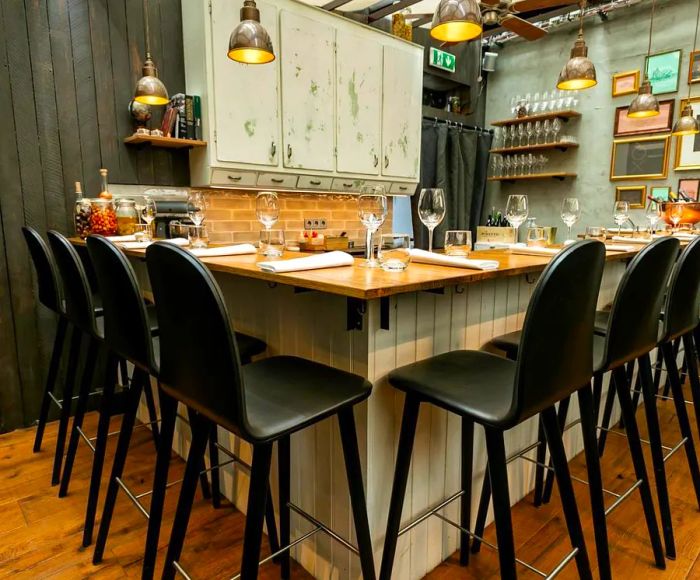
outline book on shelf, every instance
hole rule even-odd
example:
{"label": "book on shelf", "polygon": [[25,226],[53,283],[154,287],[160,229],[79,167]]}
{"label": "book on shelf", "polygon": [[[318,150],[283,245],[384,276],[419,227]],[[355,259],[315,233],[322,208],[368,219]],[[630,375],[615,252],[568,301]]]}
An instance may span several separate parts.
{"label": "book on shelf", "polygon": [[182,93],[177,93],[172,96],[163,115],[161,125],[161,130],[164,136],[168,137],[193,140],[202,138],[201,123],[201,98],[198,96],[186,95]]}

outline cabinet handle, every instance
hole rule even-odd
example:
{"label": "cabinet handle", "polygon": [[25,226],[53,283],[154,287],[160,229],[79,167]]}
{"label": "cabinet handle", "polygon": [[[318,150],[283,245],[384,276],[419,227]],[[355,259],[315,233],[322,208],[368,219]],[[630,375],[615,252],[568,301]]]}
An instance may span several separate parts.
{"label": "cabinet handle", "polygon": [[375,153],[374,156],[374,167],[377,167],[379,163],[379,159],[377,155]]}
{"label": "cabinet handle", "polygon": [[389,159],[388,155],[385,154],[384,161],[384,167],[385,169],[388,168],[389,164]]}
{"label": "cabinet handle", "polygon": [[401,191],[405,191],[409,188],[405,186],[399,186],[399,190]]}
{"label": "cabinet handle", "polygon": [[347,188],[351,188],[353,184],[351,183],[342,183],[343,187]]}
{"label": "cabinet handle", "polygon": [[284,181],[284,179],[282,178],[271,178],[271,182],[278,184],[283,183]]}
{"label": "cabinet handle", "polygon": [[242,176],[235,176],[227,175],[228,179],[232,181],[236,181],[236,182],[241,180],[242,178]]}
{"label": "cabinet handle", "polygon": [[287,159],[290,160],[291,160],[292,154],[292,146],[290,145],[288,145],[287,150]]}
{"label": "cabinet handle", "polygon": [[276,155],[276,145],[274,141],[272,141],[270,151],[270,157],[274,159]]}
{"label": "cabinet handle", "polygon": [[320,186],[322,182],[319,180],[310,180],[309,184],[316,186]]}

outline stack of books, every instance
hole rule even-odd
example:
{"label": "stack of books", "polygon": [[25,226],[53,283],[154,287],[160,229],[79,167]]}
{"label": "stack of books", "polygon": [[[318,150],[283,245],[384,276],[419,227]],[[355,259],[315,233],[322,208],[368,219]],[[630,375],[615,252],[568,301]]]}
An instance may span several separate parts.
{"label": "stack of books", "polygon": [[162,119],[161,130],[164,136],[183,139],[202,140],[201,112],[201,100],[199,95],[186,95],[182,93],[177,93],[171,97],[170,102],[167,106]]}

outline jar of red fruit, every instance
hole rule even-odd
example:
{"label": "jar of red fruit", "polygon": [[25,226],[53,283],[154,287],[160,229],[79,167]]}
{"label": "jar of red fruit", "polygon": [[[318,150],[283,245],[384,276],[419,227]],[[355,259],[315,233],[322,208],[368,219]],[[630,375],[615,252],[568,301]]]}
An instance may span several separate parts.
{"label": "jar of red fruit", "polygon": [[111,199],[98,198],[91,200],[90,229],[92,234],[98,234],[106,236],[116,235],[117,231],[117,218],[115,208]]}

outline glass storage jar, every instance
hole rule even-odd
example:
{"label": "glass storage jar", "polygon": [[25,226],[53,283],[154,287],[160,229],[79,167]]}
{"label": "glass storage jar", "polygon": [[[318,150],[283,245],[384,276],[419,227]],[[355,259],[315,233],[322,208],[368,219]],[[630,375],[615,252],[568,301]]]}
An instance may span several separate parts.
{"label": "glass storage jar", "polygon": [[106,236],[111,236],[117,234],[117,218],[113,202],[108,199],[97,198],[91,200],[90,228],[92,234],[98,234]]}
{"label": "glass storage jar", "polygon": [[76,200],[74,208],[74,218],[75,232],[77,236],[83,239],[87,237],[91,232],[90,215],[91,217],[91,204],[89,199],[82,198],[77,200]]}
{"label": "glass storage jar", "polygon": [[139,215],[137,210],[135,200],[128,198],[121,198],[116,201],[116,213],[117,231],[118,235],[131,235],[135,233],[137,225],[139,221]]}

